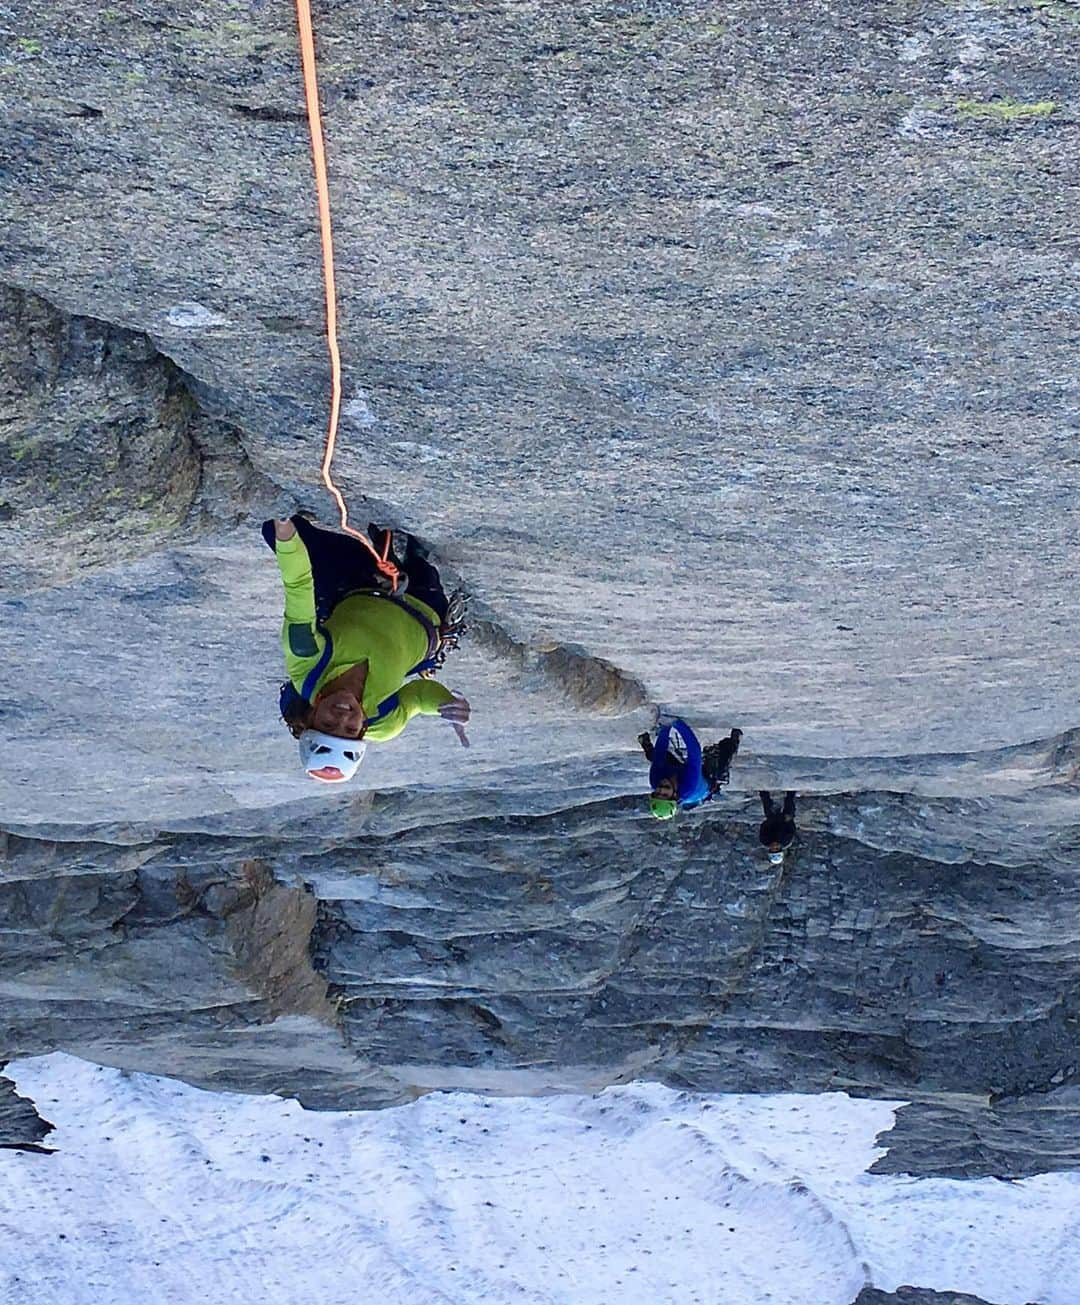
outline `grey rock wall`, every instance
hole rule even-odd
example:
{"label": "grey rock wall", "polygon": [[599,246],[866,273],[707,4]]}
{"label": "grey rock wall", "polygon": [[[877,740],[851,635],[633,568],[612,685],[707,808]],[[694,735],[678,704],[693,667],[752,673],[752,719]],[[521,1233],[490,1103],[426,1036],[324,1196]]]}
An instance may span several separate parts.
{"label": "grey rock wall", "polygon": [[879,1144],[889,1149],[871,1168],[871,1173],[903,1172],[954,1178],[977,1177],[1020,1178],[1039,1173],[1080,1169],[1080,1104],[1073,1074],[1064,1066],[1051,1077],[1050,1084],[1014,1097],[969,1103],[956,1099],[916,1103],[899,1110],[894,1128],[878,1137]]}
{"label": "grey rock wall", "polygon": [[[1077,152],[1071,6],[939,0],[871,6],[623,5],[325,4],[317,16],[337,237],[347,389],[338,470],[356,515],[414,530],[473,599],[475,634],[447,671],[476,708],[469,752],[432,720],[372,753],[350,792],[312,792],[275,717],[280,593],[257,521],[298,501],[328,510],[316,482],[327,396],[318,247],[291,9],[252,1],[34,7],[17,0],[0,10],[0,354],[3,565],[0,826],[11,833],[0,873],[4,931],[0,1056],[61,1049],[210,1085],[292,1093],[316,1105],[384,1104],[433,1087],[576,1091],[643,1074],[703,1090],[848,1089],[917,1103],[899,1116],[882,1166],[909,1172],[1021,1174],[1076,1162],[1078,773],[1076,333],[1068,278]],[[643,816],[644,766],[633,739],[663,711],[685,713],[704,733],[746,730],[730,791],[711,811],[662,829]],[[804,841],[780,877],[757,854],[755,792],[797,787]]]}
{"label": "grey rock wall", "polygon": [[[719,725],[736,715],[770,750],[823,755],[971,750],[1059,734],[1080,688],[1071,651],[1072,541],[1077,533],[1073,332],[1066,306],[1069,161],[1077,156],[1067,7],[940,2],[858,8],[563,5],[484,9],[458,2],[383,10],[339,2],[320,15],[319,32],[337,222],[348,395],[341,475],[347,487],[432,541],[515,638],[583,647],[647,684],[653,698]],[[304,494],[315,484],[326,395],[319,260],[291,10],[213,0],[180,13],[154,0],[99,11],[64,1],[45,16],[20,3],[6,11],[3,92],[8,108],[1,277],[66,309],[143,332],[194,381],[209,412],[233,422],[259,471]],[[1054,108],[1012,119],[985,107],[1010,102]]]}
{"label": "grey rock wall", "polygon": [[11,837],[0,883],[9,971],[3,1035],[12,1056],[61,1048],[113,1064],[179,1074],[206,1085],[287,1092],[314,1106],[386,1105],[434,1088],[516,1091],[584,1090],[643,1076],[693,1090],[846,1092],[917,1101],[881,1139],[883,1172],[1013,1176],[1076,1166],[1080,939],[1054,922],[1076,919],[1075,884],[1038,865],[952,865],[871,847],[815,828],[848,805],[842,796],[808,802],[800,847],[780,873],[760,861],[755,816],[732,794],[718,811],[665,828],[648,819],[633,798],[596,803],[568,812],[427,822],[383,797],[370,821],[384,830],[312,846],[303,823],[283,836],[163,835],[140,844],[61,844]]}
{"label": "grey rock wall", "polygon": [[5,396],[2,456],[3,497],[0,506],[9,552],[1,584],[4,593],[16,594],[66,582],[93,569],[149,554],[203,522],[211,503],[226,520],[239,520],[245,495],[258,481],[228,427],[208,420],[191,394],[188,379],[143,336],[90,318],[68,316],[35,295],[0,286],[0,385]]}
{"label": "grey rock wall", "polygon": [[992,1305],[983,1299],[966,1293],[944,1292],[909,1286],[901,1286],[894,1294],[873,1288],[864,1288],[852,1305]]}
{"label": "grey rock wall", "polygon": [[18,1095],[12,1083],[0,1075],[0,1148],[24,1150],[48,1150],[42,1143],[53,1127],[38,1114],[32,1102]]}

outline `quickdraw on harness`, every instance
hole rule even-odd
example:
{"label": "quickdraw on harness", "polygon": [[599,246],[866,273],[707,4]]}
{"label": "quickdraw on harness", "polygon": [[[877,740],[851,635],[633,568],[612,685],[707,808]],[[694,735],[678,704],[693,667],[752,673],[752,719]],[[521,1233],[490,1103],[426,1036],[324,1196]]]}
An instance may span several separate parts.
{"label": "quickdraw on harness", "polygon": [[296,5],[306,102],[319,212],[326,311],[326,333],[331,372],[331,400],[327,435],[321,469],[322,480],[337,505],[342,530],[362,543],[371,553],[380,572],[386,576],[392,588],[397,592],[400,582],[400,571],[390,556],[390,532],[382,555],[364,535],[348,524],[348,511],[342,494],[333,479],[331,470],[336,444],[341,402],[341,363],[337,332],[337,303],[332,230],[325,148],[322,129],[311,13],[309,0],[296,0]]}
{"label": "quickdraw on harness", "polygon": [[[442,667],[449,652],[454,651],[459,647],[460,641],[468,629],[467,620],[467,596],[464,591],[459,589],[454,591],[449,598],[447,612],[439,631],[439,644],[431,659],[432,663],[431,671]],[[421,671],[420,675],[425,675],[429,672]]]}

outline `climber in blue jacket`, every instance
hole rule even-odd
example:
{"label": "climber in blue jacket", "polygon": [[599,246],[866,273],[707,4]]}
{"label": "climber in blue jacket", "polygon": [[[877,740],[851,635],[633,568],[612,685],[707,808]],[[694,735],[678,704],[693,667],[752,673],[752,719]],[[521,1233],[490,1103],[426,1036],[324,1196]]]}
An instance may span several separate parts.
{"label": "climber in blue jacket", "polygon": [[650,763],[650,809],[657,819],[671,819],[679,809],[693,808],[711,799],[722,784],[728,781],[730,762],[738,750],[742,730],[733,729],[729,737],[703,750],[694,732],[684,720],[677,719],[672,723],[661,728],[654,743],[647,732],[640,735],[638,741]]}

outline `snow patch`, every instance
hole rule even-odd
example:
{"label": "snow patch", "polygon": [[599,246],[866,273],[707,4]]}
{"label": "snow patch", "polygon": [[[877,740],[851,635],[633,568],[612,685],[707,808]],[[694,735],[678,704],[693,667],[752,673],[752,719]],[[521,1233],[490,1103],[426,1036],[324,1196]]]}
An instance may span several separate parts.
{"label": "snow patch", "polygon": [[410,459],[422,463],[427,463],[446,460],[447,455],[441,450],[428,444],[409,441],[396,441],[390,446]]}
{"label": "snow patch", "polygon": [[934,135],[940,132],[946,121],[945,117],[939,109],[917,106],[912,106],[901,116],[898,127],[898,133],[901,138],[907,140],[914,140]]}
{"label": "snow patch", "polygon": [[902,62],[912,63],[924,61],[929,53],[929,43],[926,37],[922,35],[911,35],[906,37],[900,42],[898,55]]}
{"label": "snow patch", "polygon": [[166,313],[166,321],[170,327],[185,329],[204,329],[228,324],[228,318],[196,302],[184,302],[171,306]]}
{"label": "snow patch", "polygon": [[696,1096],[646,1084],[609,1089],[595,1097],[495,1098],[441,1092],[392,1111],[308,1113],[292,1101],[203,1092],[174,1081],[97,1067],[62,1054],[11,1063],[5,1073],[56,1122],[53,1156],[0,1152],[0,1300],[47,1300],[55,1305],[116,1305],[163,1300],[175,1305],[338,1303],[502,1305],[695,1305],[847,1305],[867,1283],[891,1290],[905,1282],[973,1293],[1006,1305],[1074,1305],[1080,1294],[1080,1175],[1059,1174],[1012,1183],[930,1180],[868,1175],[878,1133],[891,1125],[897,1104],[826,1096]]}
{"label": "snow patch", "polygon": [[343,406],[342,413],[343,417],[353,424],[360,427],[369,427],[376,424],[376,418],[365,392],[361,387],[357,386],[354,391],[353,395]]}

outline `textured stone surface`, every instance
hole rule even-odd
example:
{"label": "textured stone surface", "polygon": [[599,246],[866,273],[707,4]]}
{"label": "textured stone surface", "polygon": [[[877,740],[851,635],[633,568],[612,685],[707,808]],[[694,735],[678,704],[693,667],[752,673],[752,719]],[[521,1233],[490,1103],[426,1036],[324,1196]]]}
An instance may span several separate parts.
{"label": "textured stone surface", "polygon": [[[651,697],[719,724],[734,714],[771,750],[821,755],[981,748],[1059,733],[1080,689],[1072,641],[1072,545],[1078,533],[1074,336],[1065,302],[1076,80],[1064,7],[941,2],[874,7],[667,4],[411,4],[385,10],[344,0],[318,14],[337,224],[348,392],[342,478],[436,544],[513,635],[582,646],[648,683]],[[300,491],[314,483],[326,392],[317,238],[291,10],[254,2],[139,0],[105,11],[64,0],[45,15],[22,3],[6,8],[2,93],[8,112],[1,276],[70,309],[143,331],[198,384],[208,408],[236,423],[259,470]],[[1009,121],[965,115],[962,104],[1002,99],[1055,104],[1049,116]],[[657,621],[668,639],[642,638]]]}
{"label": "textured stone surface", "polygon": [[48,1149],[40,1145],[51,1130],[51,1125],[38,1114],[32,1102],[18,1095],[12,1083],[0,1075],[0,1147],[24,1150]]}
{"label": "textured stone surface", "polygon": [[[370,756],[349,793],[312,792],[274,715],[279,599],[274,567],[253,525],[297,497],[314,505],[326,391],[318,249],[291,9],[250,0],[135,0],[116,7],[0,7],[0,262],[4,572],[0,808],[5,829],[2,1056],[62,1048],[113,1063],[335,1105],[396,1101],[426,1087],[578,1088],[642,1074],[697,1088],[855,1090],[918,1101],[892,1131],[886,1164],[916,1172],[1029,1172],[1073,1163],[1080,985],[1077,589],[1076,318],[1067,294],[1077,152],[1071,6],[903,1],[887,5],[411,3],[390,8],[329,0],[317,12],[337,233],[347,387],[339,470],[356,512],[413,529],[472,594],[478,627],[447,675],[475,704],[471,751],[430,720]],[[633,739],[662,710],[685,712],[707,737],[736,723],[747,731],[728,794],[709,812],[661,830],[642,815],[643,765]],[[804,843],[779,879],[757,855],[755,789],[798,787]]]}
{"label": "textured stone surface", "polygon": [[944,1292],[909,1286],[902,1286],[894,1293],[872,1288],[865,1288],[856,1299],[853,1305],[992,1305],[981,1298],[966,1293]]}
{"label": "textured stone surface", "polygon": [[0,914],[5,942],[4,1043],[13,1057],[59,1047],[101,1062],[151,1072],[169,1064],[171,1072],[209,1087],[239,1087],[265,1092],[293,1090],[300,1081],[313,1087],[330,1074],[343,1100],[370,1075],[342,1051],[325,985],[311,969],[308,947],[316,903],[302,889],[275,884],[259,862],[239,859],[226,869],[206,864],[198,870],[156,865],[162,850],[153,846],[124,850],[87,845],[66,856],[62,849],[15,840],[9,847],[0,890]]}
{"label": "textured stone surface", "polygon": [[[1076,884],[1037,866],[948,866],[815,830],[847,804],[841,797],[806,802],[802,843],[780,875],[756,852],[756,817],[731,795],[724,811],[664,829],[645,817],[636,801],[619,800],[548,815],[409,824],[409,808],[377,798],[383,832],[312,846],[303,824],[283,836],[170,835],[142,845],[63,845],[11,837],[2,877],[7,978],[3,1038],[13,1056],[61,1047],[110,1063],[179,1073],[198,1083],[297,1093],[308,1105],[384,1104],[433,1087],[461,1086],[499,1091],[577,1089],[642,1076],[697,1090],[844,1090],[930,1102],[898,1116],[882,1170],[1015,1175],[1075,1165],[1080,956]],[[1050,914],[1073,925],[1048,942]]]}
{"label": "textured stone surface", "polygon": [[874,1173],[902,1172],[953,1178],[988,1176],[1017,1179],[1037,1173],[1080,1169],[1080,1096],[1076,1084],[1076,1066],[1064,1066],[1051,1077],[1050,1086],[1015,1097],[989,1102],[964,1102],[958,1099],[914,1104],[899,1110],[894,1128],[879,1137],[879,1144],[889,1148],[888,1153],[871,1167]]}
{"label": "textured stone surface", "polygon": [[198,481],[197,454],[189,432],[192,410],[170,380],[165,362],[145,339],[84,319],[66,319],[37,298],[6,289],[0,299],[4,391],[7,401],[4,422],[4,514],[14,539],[13,565],[5,576],[6,587],[17,591],[72,577],[80,560],[101,562],[111,555],[123,558],[133,534],[147,552],[183,521],[191,507]]}

